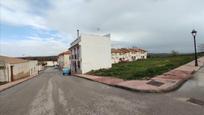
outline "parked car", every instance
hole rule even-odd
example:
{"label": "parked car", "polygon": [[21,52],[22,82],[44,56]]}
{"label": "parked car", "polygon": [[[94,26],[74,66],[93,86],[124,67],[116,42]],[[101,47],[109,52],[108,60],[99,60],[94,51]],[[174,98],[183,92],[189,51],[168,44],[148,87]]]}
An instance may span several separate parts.
{"label": "parked car", "polygon": [[71,71],[70,73],[70,68],[63,68],[63,75],[65,76],[66,75],[70,75]]}

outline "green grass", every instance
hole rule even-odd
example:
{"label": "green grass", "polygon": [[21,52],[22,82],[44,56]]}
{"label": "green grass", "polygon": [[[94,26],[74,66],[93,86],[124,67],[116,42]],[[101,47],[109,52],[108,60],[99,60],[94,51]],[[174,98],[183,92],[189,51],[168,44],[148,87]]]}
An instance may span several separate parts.
{"label": "green grass", "polygon": [[111,69],[102,69],[93,71],[93,70],[88,73],[88,74],[100,76],[112,76],[123,79],[127,80],[140,79],[147,79],[166,72],[172,69],[182,65],[193,60],[193,56],[183,55],[185,56],[177,56],[159,57],[149,58],[145,60],[141,60],[130,62],[113,64]]}
{"label": "green grass", "polygon": [[8,82],[0,82],[0,85],[3,85],[7,83]]}

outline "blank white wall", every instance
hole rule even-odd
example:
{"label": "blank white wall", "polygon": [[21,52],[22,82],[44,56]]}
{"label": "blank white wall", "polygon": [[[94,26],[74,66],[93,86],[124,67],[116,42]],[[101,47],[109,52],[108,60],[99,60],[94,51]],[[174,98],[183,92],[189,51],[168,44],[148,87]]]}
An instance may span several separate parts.
{"label": "blank white wall", "polygon": [[81,63],[82,73],[84,73],[88,72],[92,70],[95,70],[103,68],[110,68],[111,66],[111,41],[109,37],[98,36],[86,35],[81,35],[81,53],[82,61]]}

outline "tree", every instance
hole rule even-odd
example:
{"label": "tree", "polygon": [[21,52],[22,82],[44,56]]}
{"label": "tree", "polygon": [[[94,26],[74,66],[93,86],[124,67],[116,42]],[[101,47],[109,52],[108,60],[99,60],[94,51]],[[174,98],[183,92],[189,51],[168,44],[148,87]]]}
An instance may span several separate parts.
{"label": "tree", "polygon": [[175,56],[179,54],[179,52],[178,51],[172,50],[171,53],[172,56]]}

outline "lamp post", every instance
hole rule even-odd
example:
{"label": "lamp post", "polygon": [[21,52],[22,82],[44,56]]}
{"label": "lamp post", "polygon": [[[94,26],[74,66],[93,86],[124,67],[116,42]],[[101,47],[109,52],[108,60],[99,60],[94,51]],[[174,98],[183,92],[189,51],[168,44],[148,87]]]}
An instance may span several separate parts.
{"label": "lamp post", "polygon": [[195,66],[198,66],[197,57],[196,43],[196,37],[197,31],[193,29],[191,33],[194,39],[194,46],[195,54],[194,52],[195,60]]}

